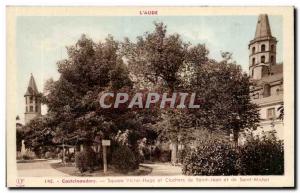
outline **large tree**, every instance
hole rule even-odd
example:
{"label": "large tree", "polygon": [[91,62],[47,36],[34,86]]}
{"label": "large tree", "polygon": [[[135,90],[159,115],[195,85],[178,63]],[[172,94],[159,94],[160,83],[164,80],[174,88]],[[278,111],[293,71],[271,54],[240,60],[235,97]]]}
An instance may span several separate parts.
{"label": "large tree", "polygon": [[127,38],[123,44],[123,49],[130,70],[139,82],[143,82],[145,86],[151,89],[158,89],[165,92],[196,92],[198,101],[202,101],[200,109],[192,109],[184,110],[168,109],[160,110],[160,120],[154,126],[157,130],[161,139],[167,139],[172,141],[173,147],[172,158],[176,157],[177,145],[178,141],[185,137],[187,141],[195,137],[195,130],[200,129],[207,129],[211,131],[218,130],[226,130],[228,133],[233,131],[235,141],[237,141],[238,134],[242,128],[254,129],[259,119],[257,108],[250,100],[249,95],[249,87],[250,85],[248,76],[242,72],[240,66],[231,61],[231,53],[222,53],[223,60],[218,62],[208,57],[208,51],[204,45],[200,44],[194,46],[188,43],[184,42],[179,34],[167,34],[167,27],[162,23],[155,23],[155,27],[154,31],[145,33],[143,36],[138,36],[136,43],[132,42]]}
{"label": "large tree", "polygon": [[[47,121],[56,135],[54,137],[56,142],[75,143],[92,143],[96,135],[100,135],[104,138],[108,138],[112,135],[117,132],[117,127],[118,121],[124,120],[123,116],[128,116],[129,111],[117,109],[101,109],[99,103],[99,93],[106,91],[116,92],[121,89],[128,90],[132,85],[127,68],[118,53],[119,43],[109,35],[104,42],[95,43],[84,35],[74,45],[67,48],[68,54],[68,58],[57,63],[60,76],[57,81],[49,80],[46,84],[42,102],[48,106],[48,115],[51,115],[51,119]],[[31,123],[30,127],[35,127]]]}
{"label": "large tree", "polygon": [[257,128],[259,120],[258,105],[253,104],[250,99],[250,85],[249,76],[245,73],[243,73],[241,67],[234,62],[232,63],[231,54],[226,52],[222,53],[223,59],[220,63],[212,59],[204,65],[198,65],[194,67],[194,73],[191,79],[189,87],[195,91],[201,100],[201,105],[199,109],[189,109],[190,115],[197,117],[193,120],[198,123],[198,127],[206,128],[212,131],[217,130],[224,130],[228,133],[234,133],[234,141],[237,143],[240,131],[244,129],[248,129],[252,130]]}
{"label": "large tree", "polygon": [[[179,34],[167,34],[167,26],[162,23],[155,23],[155,30],[151,32],[147,32],[142,36],[137,37],[137,41],[135,43],[130,41],[129,39],[125,39],[122,49],[130,70],[134,75],[138,83],[142,83],[141,88],[146,87],[151,91],[156,90],[154,91],[166,92],[170,93],[184,91],[186,86],[183,83],[184,78],[182,78],[185,69],[188,67],[187,64],[203,64],[208,60],[207,58],[208,52],[204,45],[199,44],[195,46],[193,46],[186,42],[184,42]],[[178,135],[183,134],[184,127],[180,124],[179,117],[184,118],[182,112],[171,110],[173,109],[164,109],[159,111],[161,120],[155,126],[161,138],[171,140],[173,144],[172,157],[173,162],[176,162],[177,147],[178,141]]]}

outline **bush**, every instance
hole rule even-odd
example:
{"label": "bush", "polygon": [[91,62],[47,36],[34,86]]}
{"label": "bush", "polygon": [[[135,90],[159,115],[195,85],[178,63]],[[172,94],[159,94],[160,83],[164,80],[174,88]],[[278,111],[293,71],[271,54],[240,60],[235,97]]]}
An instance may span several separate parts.
{"label": "bush", "polygon": [[55,153],[51,152],[50,153],[49,151],[45,153],[45,159],[48,159],[55,158]]}
{"label": "bush", "polygon": [[22,159],[25,160],[31,160],[36,158],[35,153],[31,151],[27,150],[22,156]]}
{"label": "bush", "polygon": [[240,148],[239,161],[241,165],[240,168],[240,174],[243,175],[284,175],[284,147],[282,142],[274,139],[270,139],[258,140],[258,139],[249,142],[245,145]]}
{"label": "bush", "polygon": [[154,149],[153,154],[152,155],[155,161],[156,161],[157,159],[158,161],[161,156],[161,152],[160,148],[156,146]]}
{"label": "bush", "polygon": [[182,164],[185,158],[191,150],[192,149],[188,146],[187,146],[182,149],[178,151],[178,162]]}
{"label": "bush", "polygon": [[282,175],[284,172],[284,153],[282,141],[264,138],[262,140],[258,139],[249,141],[242,146],[232,146],[226,142],[216,142],[200,146],[189,151],[183,162],[183,173],[187,175],[203,175],[208,176],[213,175],[217,176],[224,175]]}
{"label": "bush", "polygon": [[139,163],[138,157],[137,156],[138,152],[135,154],[131,149],[126,146],[122,145],[118,146],[116,146],[116,147],[112,154],[112,163],[116,169],[123,173],[126,173],[133,170],[138,169]]}
{"label": "bush", "polygon": [[214,176],[221,175],[237,175],[238,173],[235,166],[238,155],[236,149],[232,149],[229,144],[224,144],[218,143],[216,144],[203,145],[189,151],[183,162],[183,173],[187,175],[200,175],[209,176],[216,175]]}
{"label": "bush", "polygon": [[90,172],[94,171],[94,167],[98,165],[100,165],[100,163],[98,163],[99,159],[98,161],[97,156],[93,149],[91,147],[87,146],[87,148],[86,146],[82,152],[77,152],[75,155],[75,160],[76,166],[79,170],[82,173],[88,170],[90,170]]}
{"label": "bush", "polygon": [[160,154],[160,156],[159,161],[164,162],[170,162],[171,160],[171,151],[162,151]]}

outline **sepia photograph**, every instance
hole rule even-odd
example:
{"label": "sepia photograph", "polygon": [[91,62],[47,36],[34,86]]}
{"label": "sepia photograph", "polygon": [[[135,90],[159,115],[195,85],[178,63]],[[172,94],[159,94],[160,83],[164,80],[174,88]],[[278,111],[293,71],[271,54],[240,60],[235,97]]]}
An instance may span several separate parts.
{"label": "sepia photograph", "polygon": [[[13,7],[7,7],[7,49],[8,53],[7,68],[7,181],[9,187],[192,187],[294,187],[294,102],[293,7],[237,7],[233,8],[167,7],[100,7],[96,8],[62,7]],[[212,10],[220,10],[216,15]]]}

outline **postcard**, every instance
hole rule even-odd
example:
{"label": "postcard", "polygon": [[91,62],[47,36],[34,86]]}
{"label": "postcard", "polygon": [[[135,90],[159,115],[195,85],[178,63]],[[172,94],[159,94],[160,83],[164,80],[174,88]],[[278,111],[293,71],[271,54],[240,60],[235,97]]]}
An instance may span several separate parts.
{"label": "postcard", "polygon": [[6,153],[7,187],[16,188],[32,187],[89,188],[169,188],[234,187],[257,188],[261,187],[278,188],[295,187],[294,111],[294,7],[101,7],[45,7],[7,6],[7,46]]}

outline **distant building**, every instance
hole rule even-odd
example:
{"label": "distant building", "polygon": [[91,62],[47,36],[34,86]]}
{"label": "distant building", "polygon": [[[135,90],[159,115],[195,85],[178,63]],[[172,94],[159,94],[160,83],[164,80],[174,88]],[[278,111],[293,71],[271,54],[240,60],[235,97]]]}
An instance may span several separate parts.
{"label": "distant building", "polygon": [[31,120],[39,116],[41,116],[41,105],[39,93],[34,79],[33,75],[31,74],[27,90],[24,96],[25,98],[25,124],[29,123]]}
{"label": "distant building", "polygon": [[251,79],[255,85],[251,89],[251,100],[259,106],[260,116],[261,119],[259,127],[257,131],[258,133],[265,132],[269,132],[274,130],[277,132],[277,136],[282,139],[283,137],[283,120],[279,119],[280,112],[278,108],[283,105],[283,64],[278,64],[276,61],[276,49],[277,39],[272,36],[271,30],[267,14],[260,14],[258,20],[254,39],[250,41],[249,45],[249,49],[250,53],[249,58],[250,62],[249,67],[249,71]]}

